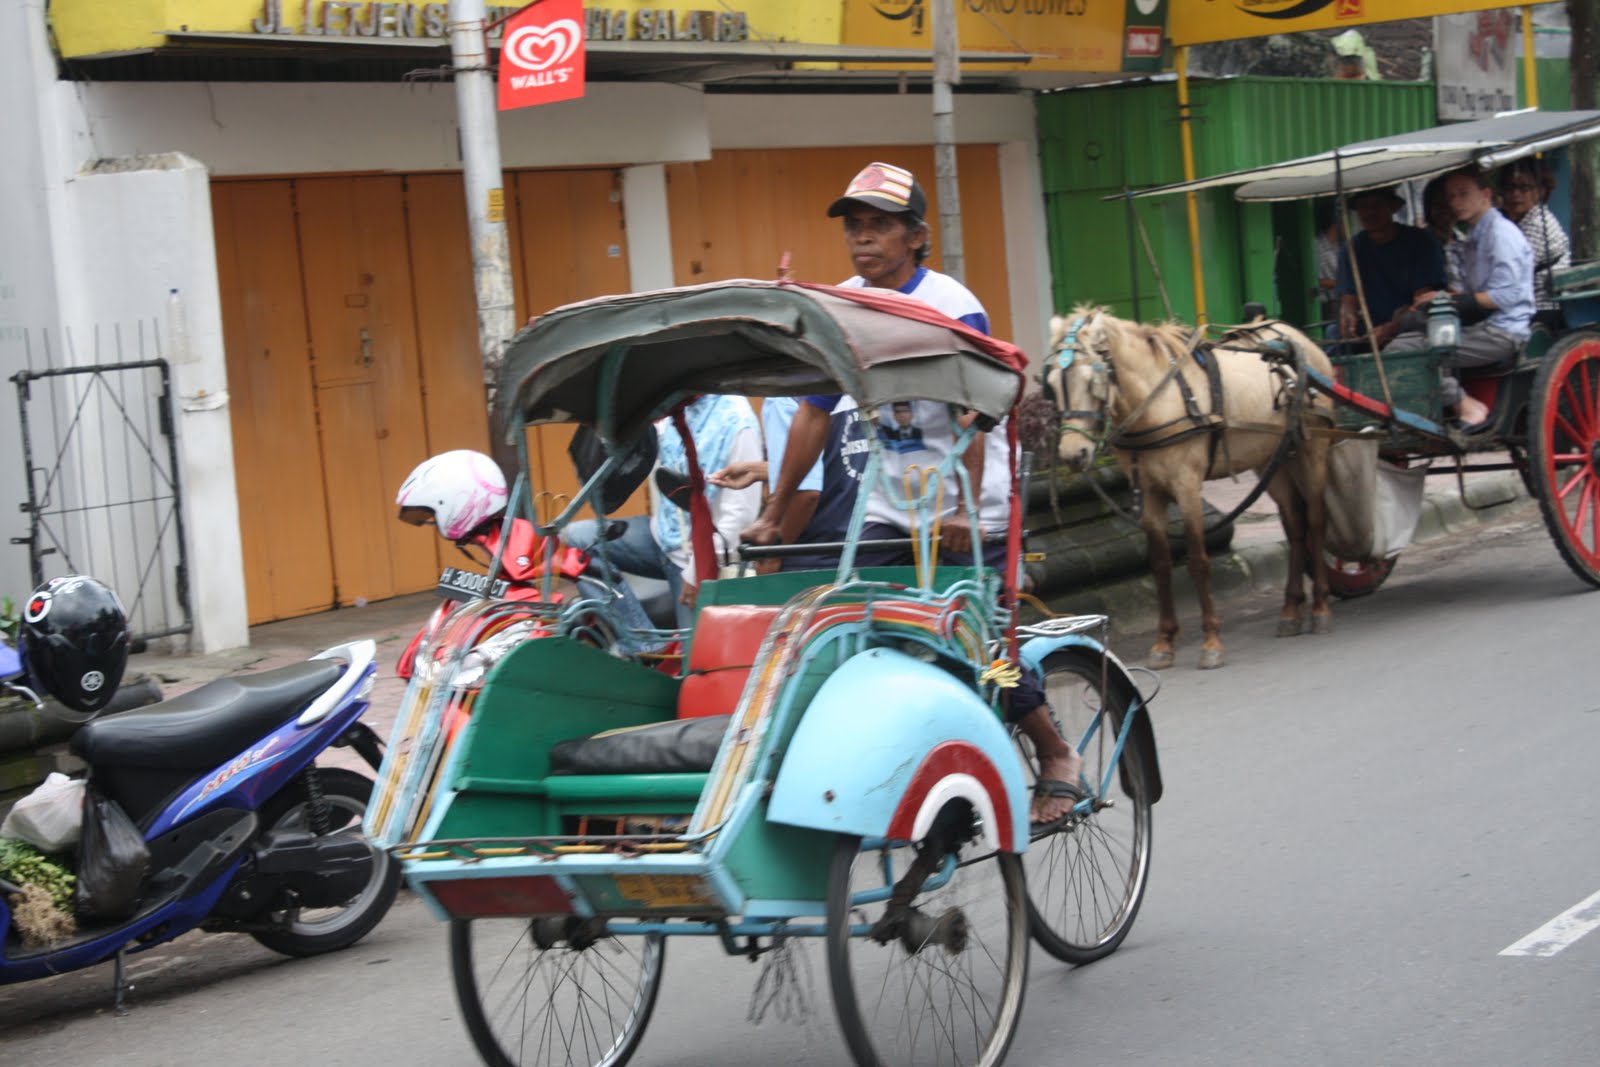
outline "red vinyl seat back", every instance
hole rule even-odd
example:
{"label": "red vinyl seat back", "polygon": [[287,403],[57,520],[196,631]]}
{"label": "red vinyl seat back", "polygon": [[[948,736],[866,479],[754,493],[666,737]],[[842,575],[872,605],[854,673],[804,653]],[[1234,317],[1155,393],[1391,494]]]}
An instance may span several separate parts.
{"label": "red vinyl seat back", "polygon": [[677,717],[684,718],[730,714],[735,710],[764,637],[780,611],[780,606],[721,605],[704,607],[699,612],[691,640],[687,673],[678,692]]}

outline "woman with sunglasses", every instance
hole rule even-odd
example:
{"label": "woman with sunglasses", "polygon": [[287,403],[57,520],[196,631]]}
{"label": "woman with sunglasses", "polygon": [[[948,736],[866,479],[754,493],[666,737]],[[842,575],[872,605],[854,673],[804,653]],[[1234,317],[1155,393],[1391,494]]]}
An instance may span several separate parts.
{"label": "woman with sunglasses", "polygon": [[1571,262],[1568,236],[1545,202],[1554,189],[1554,178],[1549,166],[1530,157],[1512,162],[1502,171],[1500,181],[1501,208],[1506,217],[1518,225],[1534,252],[1536,320],[1558,330],[1562,325],[1560,305],[1552,295],[1551,273],[1554,269],[1568,267]]}

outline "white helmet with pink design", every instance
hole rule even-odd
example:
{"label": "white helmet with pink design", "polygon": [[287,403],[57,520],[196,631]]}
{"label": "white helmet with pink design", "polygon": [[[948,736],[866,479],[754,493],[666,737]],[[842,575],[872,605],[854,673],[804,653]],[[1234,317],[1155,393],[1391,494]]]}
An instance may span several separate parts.
{"label": "white helmet with pink design", "polygon": [[396,498],[401,520],[416,525],[435,524],[443,538],[455,541],[465,537],[505,507],[508,496],[505,478],[497,464],[488,455],[470,450],[455,450],[431,457],[415,468],[403,483]]}

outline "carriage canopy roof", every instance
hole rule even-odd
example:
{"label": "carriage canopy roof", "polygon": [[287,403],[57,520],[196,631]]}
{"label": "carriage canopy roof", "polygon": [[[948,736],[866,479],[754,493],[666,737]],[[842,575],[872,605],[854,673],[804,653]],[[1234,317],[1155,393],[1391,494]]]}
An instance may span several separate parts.
{"label": "carriage canopy roof", "polygon": [[536,319],[513,338],[505,354],[497,403],[508,427],[519,414],[525,423],[577,422],[592,425],[606,439],[627,443],[680,399],[703,392],[783,397],[846,392],[865,406],[915,398],[951,402],[999,419],[1021,398],[1026,359],[1013,345],[983,335],[899,293],[798,283],[738,280],[609,297],[563,306]]}
{"label": "carriage canopy roof", "polygon": [[1600,136],[1600,111],[1537,112],[1525,111],[1354,143],[1326,152],[1276,164],[1131,193],[1136,197],[1162,195],[1233,186],[1240,201],[1280,201],[1333,195],[1341,189],[1347,194],[1440,174],[1473,164],[1488,170],[1520,158]]}

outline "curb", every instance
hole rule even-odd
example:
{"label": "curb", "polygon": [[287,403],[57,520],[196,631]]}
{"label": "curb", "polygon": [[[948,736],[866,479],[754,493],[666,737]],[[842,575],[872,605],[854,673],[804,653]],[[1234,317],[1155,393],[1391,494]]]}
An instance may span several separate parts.
{"label": "curb", "polygon": [[[1496,472],[1492,475],[1476,478],[1465,486],[1465,499],[1456,486],[1426,491],[1412,544],[1419,544],[1466,532],[1501,519],[1531,498],[1515,472]],[[1067,613],[1096,613],[1110,615],[1113,633],[1118,637],[1153,632],[1160,616],[1154,579],[1148,572],[1048,599],[1053,609]],[[1261,541],[1211,556],[1213,598],[1220,603],[1243,595],[1282,591],[1287,580],[1288,545],[1281,541]],[[1182,613],[1194,610],[1195,592],[1186,567],[1180,560],[1174,564],[1174,595]]]}

